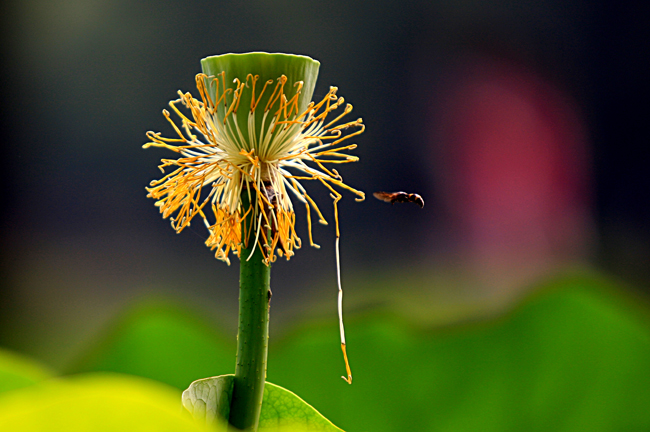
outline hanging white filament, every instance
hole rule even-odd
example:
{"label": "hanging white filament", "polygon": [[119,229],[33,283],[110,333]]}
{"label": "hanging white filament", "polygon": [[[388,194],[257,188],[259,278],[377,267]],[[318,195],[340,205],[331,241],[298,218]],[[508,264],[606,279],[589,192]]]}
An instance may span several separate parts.
{"label": "hanging white filament", "polygon": [[347,375],[347,379],[345,376],[340,377],[345,380],[348,384],[352,384],[352,377],[346,350],[345,334],[343,320],[343,311],[342,306],[343,294],[341,282],[340,262],[339,249],[339,239],[338,235],[335,242],[336,258],[337,272],[338,294],[338,309],[340,333],[341,343],[341,347],[344,357]]}

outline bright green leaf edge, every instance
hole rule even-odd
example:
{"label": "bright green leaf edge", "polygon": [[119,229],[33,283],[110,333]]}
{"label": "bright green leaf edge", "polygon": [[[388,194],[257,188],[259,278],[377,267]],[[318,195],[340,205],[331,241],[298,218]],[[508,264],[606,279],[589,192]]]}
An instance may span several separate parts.
{"label": "bright green leaf edge", "polygon": [[0,397],[0,431],[54,431],[79,432],[83,431],[104,432],[114,431],[129,432],[207,432],[215,430],[196,421],[179,407],[177,390],[171,387],[151,380],[126,375],[106,373],[93,373],[60,379],[52,379],[27,387],[3,393]]}
{"label": "bright green leaf edge", "polygon": [[51,377],[54,374],[44,366],[28,358],[0,348],[0,393],[28,386]]}
{"label": "bright green leaf edge", "polygon": [[[280,386],[267,382],[265,386],[259,425],[259,431],[279,430],[339,432],[342,431],[310,405],[294,393]],[[182,399],[184,407],[198,420],[212,426],[219,426],[221,419],[227,419],[229,415],[234,375],[228,374],[194,381],[183,393]]]}

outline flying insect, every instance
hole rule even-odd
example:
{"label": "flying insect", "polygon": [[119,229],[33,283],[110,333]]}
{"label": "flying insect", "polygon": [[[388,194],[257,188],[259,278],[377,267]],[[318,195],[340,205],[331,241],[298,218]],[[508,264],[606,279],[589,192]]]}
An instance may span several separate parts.
{"label": "flying insect", "polygon": [[414,203],[423,208],[424,206],[424,200],[419,194],[402,192],[377,192],[373,193],[374,197],[385,202],[388,202],[392,204],[396,203],[409,202]]}

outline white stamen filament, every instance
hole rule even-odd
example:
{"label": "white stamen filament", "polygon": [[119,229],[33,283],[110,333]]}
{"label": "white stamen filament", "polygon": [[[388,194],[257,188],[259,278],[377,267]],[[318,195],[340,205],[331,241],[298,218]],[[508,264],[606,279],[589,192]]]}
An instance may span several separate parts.
{"label": "white stamen filament", "polygon": [[352,379],[351,371],[347,357],[346,348],[345,333],[343,319],[343,310],[342,306],[343,296],[343,292],[341,282],[340,260],[339,245],[339,238],[338,235],[335,242],[336,260],[337,272],[338,294],[338,309],[340,333],[341,346],[344,356],[347,375],[347,379],[344,375],[342,378],[351,385]]}

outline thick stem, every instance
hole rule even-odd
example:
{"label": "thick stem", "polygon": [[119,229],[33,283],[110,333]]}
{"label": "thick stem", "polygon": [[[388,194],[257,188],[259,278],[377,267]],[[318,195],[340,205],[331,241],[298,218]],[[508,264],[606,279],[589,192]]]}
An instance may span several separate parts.
{"label": "thick stem", "polygon": [[[248,247],[242,248],[240,256],[240,286],[239,309],[238,345],[235,375],[229,422],[237,428],[250,431],[257,431],[262,403],[263,393],[266,376],[268,345],[268,334],[270,295],[270,266],[266,266],[263,262],[263,256],[259,247],[255,248],[254,237],[254,231],[250,237]],[[250,227],[252,211],[242,223],[243,234],[245,226]],[[248,206],[248,196],[242,196],[243,205]],[[248,259],[254,247],[256,250],[252,257]]]}

